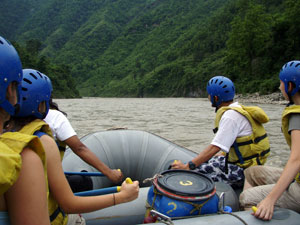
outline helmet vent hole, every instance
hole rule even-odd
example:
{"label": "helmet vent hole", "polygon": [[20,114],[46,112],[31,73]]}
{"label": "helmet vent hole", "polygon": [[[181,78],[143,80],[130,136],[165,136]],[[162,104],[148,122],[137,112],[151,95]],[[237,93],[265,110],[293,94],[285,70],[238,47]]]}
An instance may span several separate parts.
{"label": "helmet vent hole", "polygon": [[25,97],[23,97],[22,100],[25,101],[28,99]]}
{"label": "helmet vent hole", "polygon": [[222,80],[220,83],[220,86],[223,82]]}
{"label": "helmet vent hole", "polygon": [[227,88],[227,85],[224,85],[223,88]]}
{"label": "helmet vent hole", "polygon": [[40,72],[37,71],[37,74],[41,77],[39,78],[43,78],[43,77]]}
{"label": "helmet vent hole", "polygon": [[37,79],[36,75],[35,75],[32,73],[29,74],[33,77],[33,78],[37,80]]}
{"label": "helmet vent hole", "polygon": [[0,44],[5,44],[1,41],[3,40],[0,40]]}
{"label": "helmet vent hole", "polygon": [[218,80],[217,78],[215,81],[215,85],[218,81]]}
{"label": "helmet vent hole", "polygon": [[225,93],[229,93],[228,89],[227,91],[226,89]]}
{"label": "helmet vent hole", "polygon": [[294,63],[295,62],[291,62],[290,66],[292,66]]}
{"label": "helmet vent hole", "polygon": [[23,81],[25,81],[27,83],[32,84],[32,82],[26,78],[24,78]]}
{"label": "helmet vent hole", "polygon": [[28,89],[24,87],[22,87],[22,91],[27,91]]}
{"label": "helmet vent hole", "polygon": [[300,64],[299,62],[298,65],[297,63],[295,67],[298,67]]}

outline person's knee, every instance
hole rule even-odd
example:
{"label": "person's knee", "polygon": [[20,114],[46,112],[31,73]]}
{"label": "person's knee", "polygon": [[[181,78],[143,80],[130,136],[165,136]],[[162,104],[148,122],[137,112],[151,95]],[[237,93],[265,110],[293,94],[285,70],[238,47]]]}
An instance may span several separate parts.
{"label": "person's knee", "polygon": [[244,172],[245,180],[252,186],[256,186],[256,181],[255,183],[256,175],[260,173],[261,167],[262,166],[251,166],[244,170]]}
{"label": "person's knee", "polygon": [[246,198],[245,194],[246,196],[245,192],[247,191],[244,191],[240,194],[239,199],[240,207],[243,208],[245,208],[245,196]]}
{"label": "person's knee", "polygon": [[244,170],[244,174],[246,178],[247,177],[249,176],[249,177],[253,174],[258,170],[259,170],[259,166],[251,166],[247,168]]}

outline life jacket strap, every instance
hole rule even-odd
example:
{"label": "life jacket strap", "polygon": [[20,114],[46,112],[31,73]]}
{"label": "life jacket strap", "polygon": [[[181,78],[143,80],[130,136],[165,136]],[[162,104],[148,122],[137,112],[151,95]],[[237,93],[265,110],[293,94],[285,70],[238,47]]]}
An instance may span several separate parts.
{"label": "life jacket strap", "polygon": [[33,135],[34,135],[40,138],[44,135],[48,135],[48,134],[39,130],[37,131],[35,131]]}
{"label": "life jacket strap", "polygon": [[[259,154],[256,154],[246,157],[243,158],[244,161],[251,160],[249,159],[257,158],[258,165],[262,165],[261,164],[259,160],[259,157],[263,157],[264,156],[270,152],[270,148],[264,151]],[[239,160],[235,161],[227,161],[230,163],[234,164],[239,163]]]}
{"label": "life jacket strap", "polygon": [[235,141],[234,140],[233,147],[238,158],[238,161],[242,164],[244,164],[244,160],[240,151],[238,147],[238,143]]}
{"label": "life jacket strap", "polygon": [[254,141],[252,140],[247,141],[243,142],[241,142],[237,143],[238,146],[251,145],[249,144],[255,143],[257,144],[258,143],[262,140],[266,138],[267,137],[267,133],[265,133],[265,134],[254,139]]}
{"label": "life jacket strap", "polygon": [[50,222],[53,222],[59,214],[59,213],[63,213],[62,214],[64,218],[66,215],[63,210],[59,207],[52,213],[52,215],[50,217]]}

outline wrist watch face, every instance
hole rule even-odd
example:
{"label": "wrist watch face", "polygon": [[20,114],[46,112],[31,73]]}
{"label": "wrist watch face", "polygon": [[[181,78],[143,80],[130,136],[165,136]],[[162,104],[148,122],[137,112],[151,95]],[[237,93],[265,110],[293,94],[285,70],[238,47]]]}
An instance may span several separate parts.
{"label": "wrist watch face", "polygon": [[190,169],[193,170],[197,167],[196,166],[191,160],[188,164]]}

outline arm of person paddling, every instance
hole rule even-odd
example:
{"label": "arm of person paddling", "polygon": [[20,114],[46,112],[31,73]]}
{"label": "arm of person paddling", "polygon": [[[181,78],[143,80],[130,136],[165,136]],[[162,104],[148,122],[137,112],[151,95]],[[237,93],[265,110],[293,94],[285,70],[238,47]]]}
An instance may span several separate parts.
{"label": "arm of person paddling", "polygon": [[[227,110],[223,115],[220,121],[219,127],[217,132],[214,137],[211,143],[200,153],[191,161],[197,166],[198,166],[212,158],[214,156],[222,155],[222,156],[226,155],[223,153],[227,152],[228,153],[237,136],[241,126],[238,121],[238,116],[242,116],[233,110]],[[189,165],[187,163],[186,165],[179,161],[177,163],[173,163],[172,166],[173,169],[189,169]],[[230,114],[236,115],[234,116]],[[220,152],[222,149],[222,153]]]}
{"label": "arm of person paddling", "polygon": [[[195,158],[191,160],[196,166],[198,166],[207,161],[217,153],[220,151],[220,148],[217,146],[210,144],[200,153]],[[179,160],[172,164],[172,169],[181,169],[188,170],[190,169],[188,164],[184,164]]]}
{"label": "arm of person paddling", "polygon": [[276,202],[291,183],[294,179],[296,175],[300,170],[300,130],[292,130],[291,133],[292,142],[291,149],[290,157],[279,179],[276,184],[266,198],[259,203],[257,209],[255,213],[253,213],[254,216],[263,220],[269,220],[273,217],[274,206]]}
{"label": "arm of person paddling", "polygon": [[59,151],[55,142],[51,137],[45,135],[40,138],[45,148],[46,153],[47,157],[47,169],[49,185],[51,193],[62,209],[67,213],[82,213],[89,212],[101,209],[112,206],[116,204],[124,203],[135,199],[138,197],[139,187],[139,182],[134,180],[133,184],[129,184],[124,181],[121,187],[121,191],[117,193],[98,196],[86,197],[79,197],[74,195],[65,177],[60,159]]}
{"label": "arm of person paddling", "polygon": [[57,110],[49,110],[48,114],[45,120],[49,125],[55,137],[69,146],[75,154],[76,154],[87,163],[95,168],[100,171],[109,178],[112,182],[117,183],[121,182],[123,178],[123,174],[120,171],[111,169],[106,165],[86,146],[81,142],[69,121],[67,117],[61,112]]}
{"label": "arm of person paddling", "polygon": [[86,145],[84,145],[76,135],[75,135],[63,141],[72,149],[72,151],[87,163],[92,166],[94,167],[101,172],[109,179],[114,183],[118,183],[122,181],[123,177],[123,176],[122,172],[116,169],[111,169],[98,158]]}

